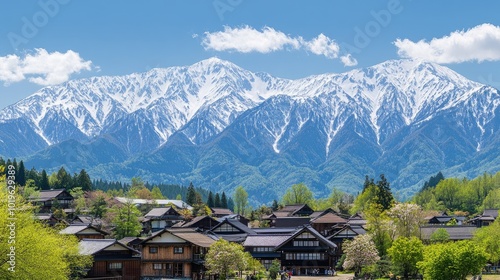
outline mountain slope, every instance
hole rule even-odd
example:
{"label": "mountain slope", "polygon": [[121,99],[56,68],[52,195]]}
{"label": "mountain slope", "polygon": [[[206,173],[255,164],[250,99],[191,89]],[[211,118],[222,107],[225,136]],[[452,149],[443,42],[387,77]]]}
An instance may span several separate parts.
{"label": "mountain slope", "polygon": [[[189,66],[160,69],[118,77],[101,77],[72,81],[59,86],[45,88],[0,112],[0,127],[5,127],[5,131],[0,131],[0,154],[11,156],[25,156],[30,165],[50,169],[65,164],[71,169],[86,168],[91,174],[111,179],[126,180],[133,176],[140,176],[149,181],[184,183],[193,183],[210,188],[230,191],[238,185],[246,186],[255,201],[267,201],[278,197],[291,184],[305,182],[318,194],[326,194],[334,186],[354,193],[360,188],[365,175],[375,176],[384,172],[403,198],[416,190],[421,182],[439,171],[443,171],[445,176],[462,175],[473,176],[478,173],[500,170],[498,143],[500,94],[498,90],[466,79],[448,68],[431,63],[411,60],[388,61],[374,66],[338,74],[326,74],[291,80],[276,78],[264,73],[252,73],[229,62],[212,58]],[[22,139],[15,151],[7,149],[15,138]],[[76,160],[67,160],[64,153],[71,153]]]}

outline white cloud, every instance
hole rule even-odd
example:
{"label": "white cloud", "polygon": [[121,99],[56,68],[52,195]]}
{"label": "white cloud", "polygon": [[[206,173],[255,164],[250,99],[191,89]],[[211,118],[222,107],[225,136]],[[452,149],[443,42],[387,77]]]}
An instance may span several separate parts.
{"label": "white cloud", "polygon": [[351,54],[346,54],[348,55],[341,56],[340,58],[342,62],[345,66],[355,66],[359,63],[357,61],[353,56],[352,58]]}
{"label": "white cloud", "polygon": [[223,31],[215,32],[213,33],[205,32],[205,37],[202,42],[202,45],[207,49],[212,49],[218,51],[235,51],[244,53],[255,52],[266,53],[281,50],[288,46],[294,49],[298,49],[300,45],[300,38],[293,38],[281,32],[269,27],[264,27],[261,32],[249,26],[246,26],[242,28],[233,28],[225,26]]}
{"label": "white cloud", "polygon": [[19,82],[28,79],[30,82],[45,86],[50,85],[58,84],[69,80],[70,76],[83,70],[92,70],[92,62],[83,60],[79,54],[69,49],[66,53],[55,52],[49,53],[44,49],[35,49],[34,53],[28,54],[23,58],[16,55],[8,55],[0,58],[0,81],[3,81],[6,86],[12,83]]}
{"label": "white cloud", "polygon": [[322,55],[328,58],[333,59],[338,57],[338,55],[340,48],[338,44],[334,42],[334,41],[323,34],[320,34],[319,36],[308,42],[304,42],[306,49],[317,55]]}
{"label": "white cloud", "polygon": [[[296,50],[303,49],[317,55],[324,56],[329,59],[337,59],[341,48],[334,40],[320,33],[316,38],[309,41],[304,40],[301,36],[293,37],[270,27],[265,27],[260,31],[249,26],[245,26],[240,28],[232,28],[226,25],[223,31],[213,32],[205,32],[202,40],[202,44],[206,50],[225,51],[231,51],[245,53],[255,52],[262,53],[267,53],[284,50]],[[347,54],[348,59],[341,59],[345,66],[357,65],[357,61]]]}
{"label": "white cloud", "polygon": [[459,63],[469,61],[493,61],[500,60],[500,27],[490,24],[483,24],[474,27],[466,31],[458,31],[452,32],[449,36],[445,36],[441,38],[433,38],[429,43],[423,40],[416,42],[411,41],[407,39],[397,39],[394,43],[398,49],[398,55],[402,57],[420,59],[444,64],[449,63]]}

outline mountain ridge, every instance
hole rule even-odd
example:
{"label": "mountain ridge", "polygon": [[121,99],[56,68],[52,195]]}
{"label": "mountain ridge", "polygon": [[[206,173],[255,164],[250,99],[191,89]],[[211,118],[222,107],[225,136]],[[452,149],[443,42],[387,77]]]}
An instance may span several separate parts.
{"label": "mountain ridge", "polygon": [[[419,182],[440,171],[450,170],[451,174],[474,175],[482,166],[457,167],[469,161],[480,163],[492,171],[500,167],[497,158],[481,153],[482,149],[497,152],[495,136],[500,128],[499,114],[500,96],[498,90],[469,80],[444,66],[416,60],[391,60],[366,68],[356,69],[343,73],[327,73],[294,80],[277,78],[265,73],[253,73],[227,61],[211,58],[192,65],[153,69],[147,72],[118,76],[96,77],[71,81],[58,86],[46,87],[25,99],[0,111],[0,155],[26,157],[27,162],[41,168],[57,168],[56,163],[78,168],[78,162],[88,162],[89,172],[110,179],[122,179],[134,176],[184,183],[190,180],[211,188],[233,189],[239,183],[256,184],[254,195],[264,188],[275,196],[280,194],[288,185],[302,181],[309,183],[317,193],[325,193],[334,186],[347,190],[360,187],[364,176],[384,173],[392,178],[395,189],[407,194],[415,191]],[[116,159],[109,161],[101,159],[98,145],[103,145],[116,152]],[[87,151],[72,152],[64,143],[70,140],[78,141]],[[69,162],[62,153],[55,153],[59,144],[70,156]],[[20,140],[16,150],[8,149],[14,139]],[[217,163],[206,155],[221,159]],[[297,174],[284,174],[288,170]]]}

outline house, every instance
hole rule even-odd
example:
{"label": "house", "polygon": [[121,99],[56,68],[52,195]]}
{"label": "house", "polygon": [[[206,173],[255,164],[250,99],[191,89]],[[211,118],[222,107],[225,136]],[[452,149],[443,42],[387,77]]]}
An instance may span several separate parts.
{"label": "house", "polygon": [[479,215],[468,221],[469,223],[478,227],[486,226],[489,225],[495,221],[499,214],[499,210],[497,209],[484,209],[483,214]]}
{"label": "house", "polygon": [[141,244],[142,248],[142,255],[141,276],[150,279],[159,279],[177,277],[196,279],[200,279],[206,270],[204,267],[204,255],[208,252],[208,248],[215,242],[215,239],[198,232],[191,228],[166,228],[145,239]]}
{"label": "house", "polygon": [[177,223],[172,226],[174,228],[194,228],[200,231],[205,231],[209,230],[219,223],[217,220],[209,216],[199,216],[194,218],[190,221],[185,221]]}
{"label": "house", "polygon": [[453,241],[464,240],[471,240],[474,235],[475,230],[477,230],[477,226],[464,226],[466,225],[459,226],[433,225],[424,226],[420,227],[420,238],[424,241],[430,241],[432,235],[436,230],[440,229],[444,229],[448,232],[449,236],[449,240]]}
{"label": "house", "polygon": [[140,243],[146,238],[142,237],[125,237],[117,241],[124,245],[132,248],[140,252]]}
{"label": "house", "polygon": [[[276,221],[278,218],[291,217],[308,217],[308,218],[316,212],[306,204],[296,204],[294,205],[287,205],[281,209],[273,212],[272,214],[262,217],[263,220],[269,221],[269,227],[276,227]],[[287,226],[288,222],[281,222],[281,226]]]}
{"label": "house", "polygon": [[343,225],[339,225],[335,228],[332,229],[333,232],[334,233],[326,238],[338,246],[334,258],[335,265],[342,256],[344,252],[342,247],[344,240],[350,240],[356,237],[356,236],[366,234],[365,228],[359,225],[353,224],[347,224]]}
{"label": "house", "polygon": [[331,235],[337,226],[346,224],[347,220],[342,217],[332,209],[327,209],[322,213],[309,221],[314,229],[319,232],[324,236],[328,236]]}
{"label": "house", "polygon": [[234,214],[230,209],[224,208],[217,208],[213,207],[211,208],[210,208],[212,212],[212,216],[218,218],[219,218],[230,215]]}
{"label": "house", "polygon": [[367,224],[367,220],[365,219],[364,218],[361,214],[357,213],[348,218],[347,224],[354,225],[365,226]]}
{"label": "house", "polygon": [[137,251],[121,243],[114,239],[82,239],[79,243],[79,250],[81,255],[91,255],[93,258],[93,265],[87,274],[86,278],[99,279],[110,279],[113,277],[118,277],[111,279],[133,280],[139,280],[141,277],[141,261],[140,252]]}
{"label": "house", "polygon": [[149,200],[147,199],[135,199],[124,197],[115,197],[114,199],[118,202],[123,204],[124,203],[131,203],[137,206],[148,205],[153,205],[157,206],[166,207],[174,206],[178,209],[184,209],[193,210],[192,206],[181,200],[156,199]]}
{"label": "house", "polygon": [[300,228],[289,237],[285,239],[282,243],[276,246],[274,250],[281,253],[281,265],[285,267],[288,270],[292,271],[293,275],[309,275],[313,274],[313,270],[319,270],[319,274],[325,274],[325,270],[335,266],[336,262],[334,258],[336,255],[337,246],[332,242],[323,236],[312,227],[308,225]]}
{"label": "house", "polygon": [[63,234],[71,234],[76,236],[79,240],[88,239],[103,239],[110,234],[96,227],[89,224],[70,224],[69,226],[63,229],[58,233]]}
{"label": "house", "polygon": [[216,219],[220,222],[221,222],[225,219],[231,219],[236,220],[247,226],[249,225],[250,220],[243,216],[238,214],[232,214],[224,216]]}
{"label": "house", "polygon": [[93,216],[87,215],[77,215],[71,220],[71,224],[90,224],[97,227],[101,227],[103,224],[103,223],[102,219],[98,218],[94,218]]}
{"label": "house", "polygon": [[58,224],[60,223],[68,225],[67,224],[67,222],[63,220],[57,218],[51,213],[39,213],[35,214],[35,219],[49,226],[49,227],[53,227]]}
{"label": "house", "polygon": [[73,196],[69,192],[64,189],[57,189],[53,190],[42,190],[36,195],[32,196],[27,200],[36,206],[40,207],[39,213],[49,213],[53,212],[53,206],[56,206],[61,209],[64,209],[69,212],[70,207],[74,200]]}
{"label": "house", "polygon": [[429,218],[428,220],[428,224],[433,225],[446,225],[450,223],[453,223],[457,225],[462,225],[466,219],[467,218],[463,216],[449,215],[445,212],[440,215],[434,216]]}
{"label": "house", "polygon": [[249,235],[244,242],[243,245],[246,251],[248,251],[252,256],[254,258],[260,261],[267,270],[271,265],[273,260],[278,259],[279,261],[282,257],[280,251],[275,251],[275,248],[282,243],[291,236],[291,233],[287,234],[265,234]]}
{"label": "house", "polygon": [[170,227],[174,224],[183,220],[182,215],[172,207],[165,208],[154,208],[146,214],[142,220],[143,228],[143,232],[153,232],[161,230],[165,228]]}
{"label": "house", "polygon": [[255,234],[255,231],[240,222],[236,220],[230,219],[224,219],[224,220],[212,228],[209,232],[214,234],[218,237],[222,238],[230,242],[243,243],[249,234],[250,235]]}

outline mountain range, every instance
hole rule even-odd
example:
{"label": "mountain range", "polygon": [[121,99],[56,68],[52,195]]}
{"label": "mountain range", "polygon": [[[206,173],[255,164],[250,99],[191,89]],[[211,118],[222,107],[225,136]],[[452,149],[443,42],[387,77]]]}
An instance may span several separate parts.
{"label": "mountain range", "polygon": [[497,89],[469,80],[444,66],[417,60],[390,60],[374,66],[341,73],[330,73],[293,80],[278,78],[266,73],[253,73],[227,61],[211,58],[188,66],[164,68],[122,76],[104,76],[70,81],[63,84],[43,88],[32,95],[0,111],[0,155],[24,159],[26,167],[55,171],[63,165],[73,173],[85,168],[93,178],[128,181],[136,175],[149,182],[192,184],[213,190],[230,192],[238,185],[244,186],[253,202],[267,202],[280,197],[290,185],[302,182],[309,186],[318,197],[328,195],[333,187],[353,193],[361,190],[365,175],[376,177],[383,172],[401,200],[416,192],[430,176],[442,171],[445,177],[456,176],[472,177],[482,173],[500,171],[500,94]]}

